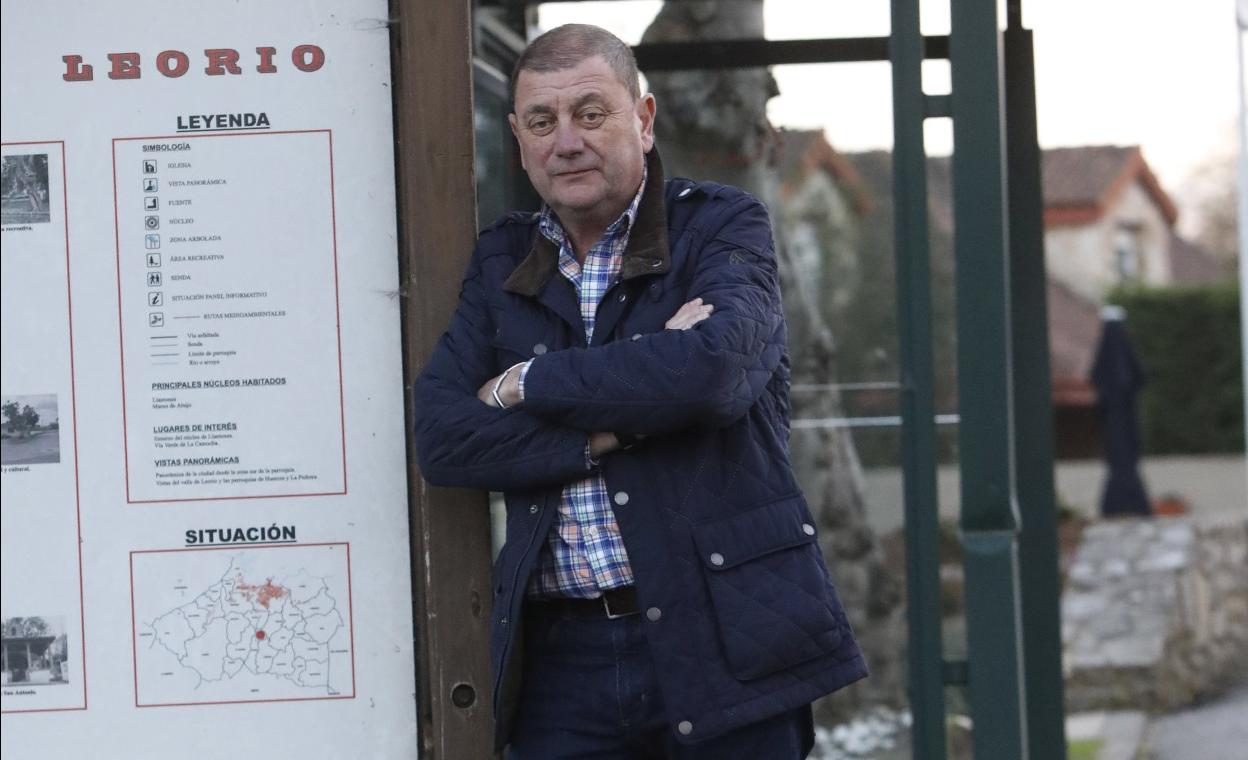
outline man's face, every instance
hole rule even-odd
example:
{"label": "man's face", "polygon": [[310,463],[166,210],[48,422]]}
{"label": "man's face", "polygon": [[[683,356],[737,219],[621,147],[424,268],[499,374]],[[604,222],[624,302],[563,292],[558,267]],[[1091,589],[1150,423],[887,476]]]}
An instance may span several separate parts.
{"label": "man's face", "polygon": [[534,187],[566,226],[607,226],[625,210],[637,191],[643,174],[644,154],[652,148],[655,101],[649,93],[634,103],[629,91],[602,57],[592,56],[570,68],[552,72],[521,71],[516,82],[515,111],[508,119],[520,146],[522,163]]}

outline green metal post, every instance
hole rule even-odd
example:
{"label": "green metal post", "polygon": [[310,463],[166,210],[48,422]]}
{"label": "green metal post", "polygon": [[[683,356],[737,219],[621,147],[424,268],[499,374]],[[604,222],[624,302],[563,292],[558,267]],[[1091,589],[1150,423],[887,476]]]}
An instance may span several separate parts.
{"label": "green metal post", "polygon": [[1011,327],[1013,340],[1016,483],[1022,521],[1019,548],[1027,703],[1028,740],[1032,757],[1059,760],[1066,758],[1064,725],[1056,507],[1054,483],[1054,432],[1048,344],[1048,326],[1040,152],[1037,141],[1034,64],[1032,32],[1023,29],[1015,5],[1005,34],[1006,110],[1009,183]]}
{"label": "green metal post", "polygon": [[923,141],[924,99],[921,80],[921,66],[924,55],[917,0],[893,0],[890,49],[893,83],[894,152],[893,157],[896,278],[901,380],[901,442],[904,480],[908,634],[909,691],[914,758],[944,758],[946,747],[938,544],[938,495],[936,478],[935,419],[926,166]]}
{"label": "green metal post", "polygon": [[1010,760],[1028,757],[1022,626],[1017,543],[1019,520],[1014,494],[1012,367],[1010,320],[1006,158],[1004,132],[1001,38],[996,0],[952,0],[950,47],[954,125],[953,161],[961,485],[969,680],[974,755],[981,760]]}

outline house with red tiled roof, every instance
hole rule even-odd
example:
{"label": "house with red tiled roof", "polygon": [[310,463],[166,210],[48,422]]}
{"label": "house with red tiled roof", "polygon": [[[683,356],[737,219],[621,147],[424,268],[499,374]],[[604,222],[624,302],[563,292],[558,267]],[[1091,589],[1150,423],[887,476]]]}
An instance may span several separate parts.
{"label": "house with red tiled roof", "polygon": [[1170,251],[1177,210],[1147,165],[1138,146],[1083,146],[1045,150],[1042,163],[1043,178],[1046,263],[1050,275],[1087,300],[1099,303],[1111,288],[1132,283],[1163,285],[1173,281]]}
{"label": "house with red tiled roof", "polygon": [[1146,163],[1139,146],[1086,146],[1044,150],[1042,159],[1051,370],[1060,454],[1071,456],[1095,456],[1099,449],[1099,424],[1094,412],[1096,394],[1090,380],[1090,372],[1101,330],[1100,307],[1107,293],[1117,286],[1135,284],[1159,286],[1213,282],[1227,275],[1218,261],[1176,233],[1177,209]]}

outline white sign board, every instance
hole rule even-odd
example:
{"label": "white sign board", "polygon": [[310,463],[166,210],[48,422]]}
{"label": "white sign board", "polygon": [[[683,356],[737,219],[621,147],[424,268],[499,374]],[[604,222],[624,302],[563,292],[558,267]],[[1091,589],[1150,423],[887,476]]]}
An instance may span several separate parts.
{"label": "white sign board", "polygon": [[142,0],[115,3],[3,1],[2,217],[2,400],[0,617],[3,621],[2,753],[16,757],[414,757],[417,741],[408,541],[387,3],[382,0],[218,3]]}

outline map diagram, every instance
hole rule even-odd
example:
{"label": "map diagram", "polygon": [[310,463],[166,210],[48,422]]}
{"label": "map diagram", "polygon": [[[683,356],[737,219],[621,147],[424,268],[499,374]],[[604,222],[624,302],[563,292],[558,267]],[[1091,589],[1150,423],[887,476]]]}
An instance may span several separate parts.
{"label": "map diagram", "polygon": [[136,704],[142,706],[354,697],[354,685],[348,557],[347,544],[131,552],[134,609]]}

